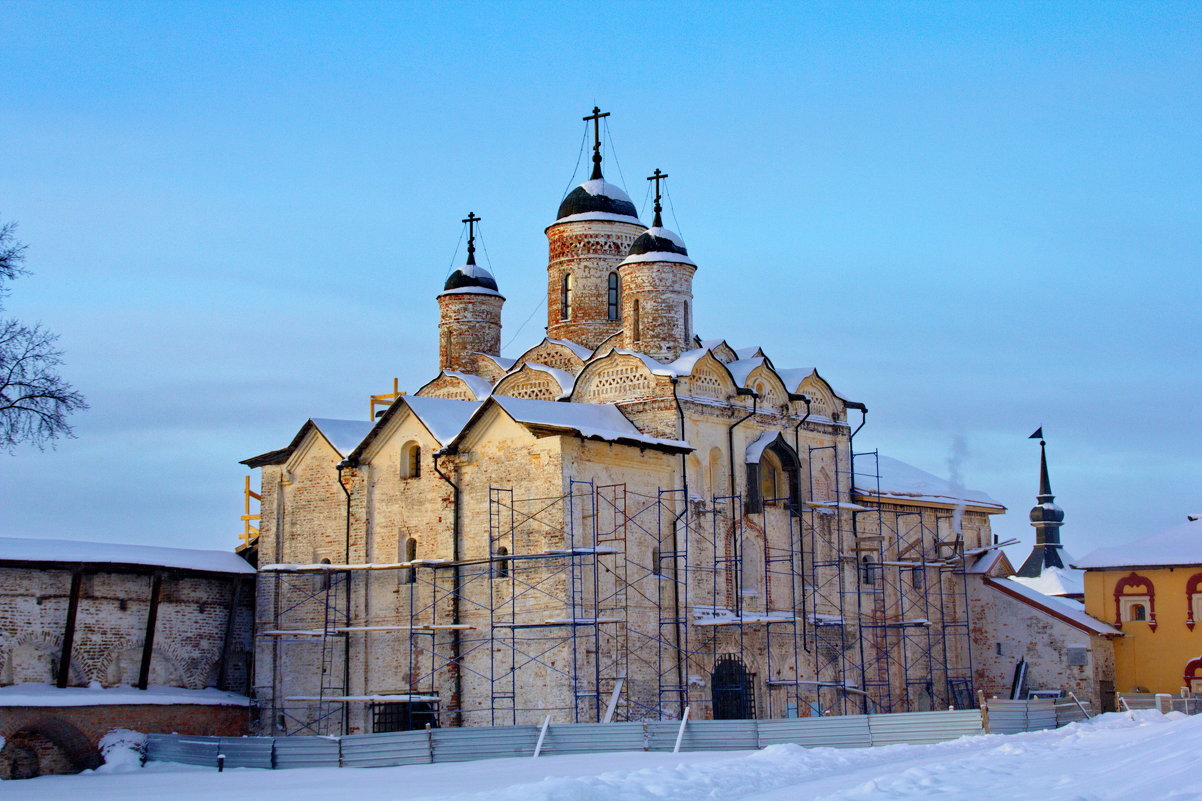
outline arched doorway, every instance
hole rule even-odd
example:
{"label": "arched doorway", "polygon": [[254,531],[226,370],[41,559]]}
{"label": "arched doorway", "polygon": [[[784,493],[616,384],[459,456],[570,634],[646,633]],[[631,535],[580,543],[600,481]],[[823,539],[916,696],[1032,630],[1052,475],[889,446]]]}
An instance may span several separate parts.
{"label": "arched doorway", "polygon": [[738,657],[732,654],[724,654],[717,659],[711,680],[714,719],[752,719],[756,717],[755,712],[754,683],[755,674],[748,673],[744,664]]}
{"label": "arched doorway", "polygon": [[45,718],[24,726],[5,740],[3,749],[0,749],[0,778],[10,779],[33,778],[43,775],[76,773],[82,770],[96,768],[103,762],[99,752],[75,726],[59,718]]}

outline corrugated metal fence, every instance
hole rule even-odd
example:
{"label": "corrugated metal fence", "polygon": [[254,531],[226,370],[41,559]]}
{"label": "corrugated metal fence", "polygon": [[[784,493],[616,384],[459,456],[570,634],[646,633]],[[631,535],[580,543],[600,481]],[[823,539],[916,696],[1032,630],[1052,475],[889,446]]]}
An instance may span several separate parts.
{"label": "corrugated metal fence", "polygon": [[[288,768],[315,767],[374,767],[533,756],[538,741],[540,726],[472,727],[330,737],[303,736],[226,738],[151,734],[147,745],[147,759],[216,766],[219,753],[225,755],[225,767]],[[987,732],[1009,733],[1057,726],[1056,701],[990,701],[985,715],[979,710],[970,710],[758,720],[692,721],[686,723],[680,746],[682,751],[751,750],[788,742],[806,747],[867,747],[876,745],[936,743]],[[679,720],[598,724],[549,725],[540,753],[545,756],[622,751],[673,751],[680,728]]]}

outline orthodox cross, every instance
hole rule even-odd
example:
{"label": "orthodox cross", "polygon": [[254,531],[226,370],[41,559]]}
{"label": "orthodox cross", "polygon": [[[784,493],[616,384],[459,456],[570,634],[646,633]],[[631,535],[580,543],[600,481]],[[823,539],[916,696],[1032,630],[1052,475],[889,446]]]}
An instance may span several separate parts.
{"label": "orthodox cross", "polygon": [[601,143],[599,129],[599,125],[601,118],[610,116],[610,112],[601,112],[599,108],[595,106],[592,111],[592,114],[583,118],[584,121],[592,121],[594,124],[594,140],[592,162],[593,160],[593,171],[590,180],[600,179],[603,177],[601,171],[601,163],[602,159],[600,151]]}
{"label": "orthodox cross", "polygon": [[666,173],[662,173],[660,169],[656,168],[652,176],[647,177],[647,181],[654,181],[654,186],[655,190],[653,227],[662,227],[662,219],[661,214],[662,210],[661,199],[662,201],[661,186],[661,181],[669,177]]}
{"label": "orthodox cross", "polygon": [[461,221],[469,225],[469,232],[467,250],[467,259],[466,263],[472,265],[476,264],[475,258],[474,231],[475,223],[479,222],[481,218],[475,215],[474,212],[469,212],[469,216]]}

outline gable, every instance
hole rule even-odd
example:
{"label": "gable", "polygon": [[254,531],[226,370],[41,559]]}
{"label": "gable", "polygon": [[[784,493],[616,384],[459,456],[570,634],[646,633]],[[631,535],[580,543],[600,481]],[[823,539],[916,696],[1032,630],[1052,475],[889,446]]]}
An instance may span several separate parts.
{"label": "gable", "polygon": [[643,361],[635,357],[618,353],[611,353],[601,359],[593,361],[580,373],[571,397],[574,402],[593,403],[608,403],[654,395],[658,381]]}

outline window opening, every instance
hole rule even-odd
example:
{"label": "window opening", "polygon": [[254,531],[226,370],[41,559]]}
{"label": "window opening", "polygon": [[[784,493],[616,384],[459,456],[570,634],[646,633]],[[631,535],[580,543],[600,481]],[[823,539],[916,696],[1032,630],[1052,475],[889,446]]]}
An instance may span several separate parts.
{"label": "window opening", "polygon": [[620,319],[620,290],[619,277],[616,272],[610,272],[608,279],[608,320],[615,321]]}

